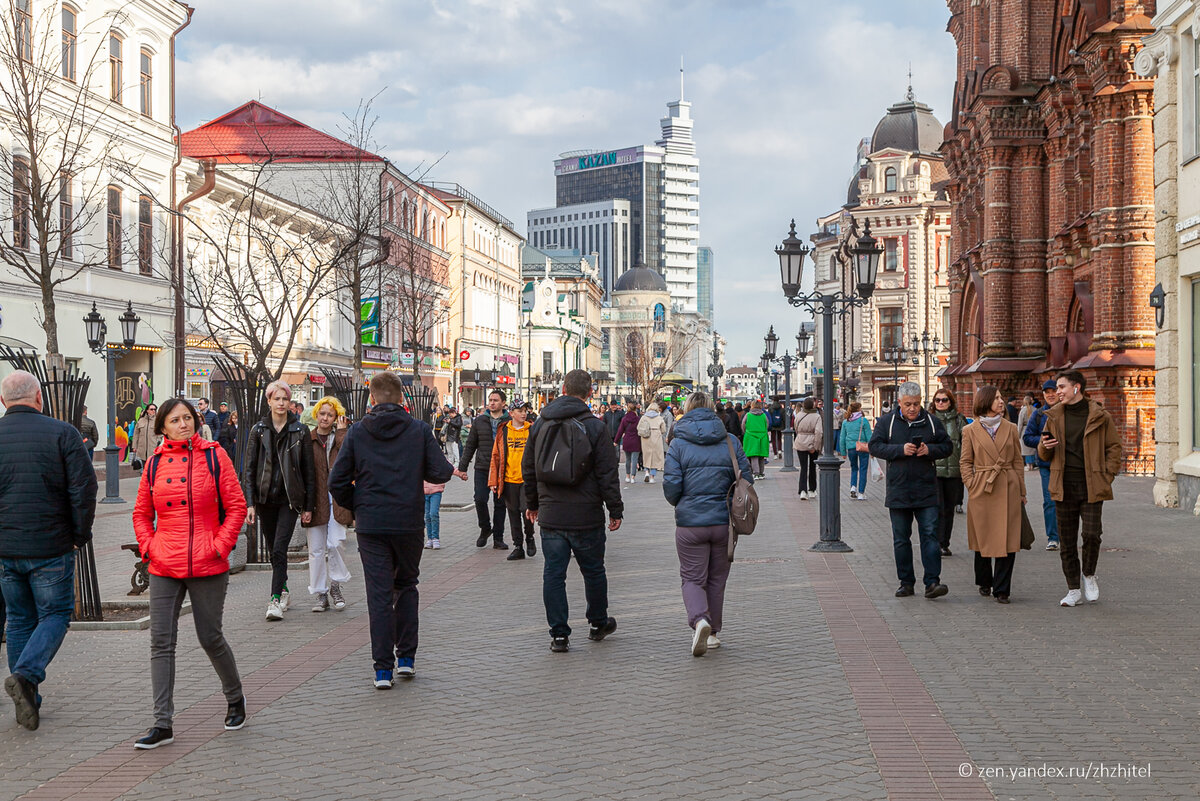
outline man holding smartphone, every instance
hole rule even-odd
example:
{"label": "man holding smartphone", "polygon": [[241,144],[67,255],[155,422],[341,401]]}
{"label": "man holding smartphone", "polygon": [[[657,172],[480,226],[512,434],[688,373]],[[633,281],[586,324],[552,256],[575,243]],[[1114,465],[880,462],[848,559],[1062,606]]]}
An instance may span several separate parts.
{"label": "man holding smartphone", "polygon": [[899,586],[895,593],[896,598],[914,595],[915,577],[911,538],[914,518],[917,524],[926,598],[937,598],[948,594],[948,587],[940,582],[941,548],[938,531],[939,503],[936,461],[952,454],[953,444],[940,421],[925,410],[921,402],[921,387],[913,381],[900,385],[898,408],[880,418],[869,443],[869,453],[887,462],[887,490],[885,504],[890,514]]}

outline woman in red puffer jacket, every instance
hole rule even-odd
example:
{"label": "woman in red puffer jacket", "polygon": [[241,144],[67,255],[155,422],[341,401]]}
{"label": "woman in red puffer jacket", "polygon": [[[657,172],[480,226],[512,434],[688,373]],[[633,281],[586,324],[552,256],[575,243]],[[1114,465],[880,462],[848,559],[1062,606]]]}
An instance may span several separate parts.
{"label": "woman in red puffer jacket", "polygon": [[229,555],[235,546],[246,514],[246,504],[234,466],[222,447],[197,435],[200,417],[189,402],[174,397],[162,403],[154,422],[155,432],[163,440],[144,467],[132,516],[139,551],[150,563],[151,670],[155,723],[146,736],[135,742],[135,748],[148,749],[172,743],[173,693],[178,618],[185,594],[190,598],[198,640],[217,671],[228,706],[225,730],[241,729],[245,721],[245,700],[235,660],[222,632],[223,609],[228,581]]}

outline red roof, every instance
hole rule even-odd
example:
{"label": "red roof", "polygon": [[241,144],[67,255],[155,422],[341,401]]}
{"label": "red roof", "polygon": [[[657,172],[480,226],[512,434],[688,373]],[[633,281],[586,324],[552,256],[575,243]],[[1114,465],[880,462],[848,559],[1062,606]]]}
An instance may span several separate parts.
{"label": "red roof", "polygon": [[180,140],[183,155],[197,159],[215,159],[229,163],[255,163],[267,160],[292,162],[305,161],[383,161],[382,158],[301,123],[256,101],[252,101],[193,130],[182,134]]}

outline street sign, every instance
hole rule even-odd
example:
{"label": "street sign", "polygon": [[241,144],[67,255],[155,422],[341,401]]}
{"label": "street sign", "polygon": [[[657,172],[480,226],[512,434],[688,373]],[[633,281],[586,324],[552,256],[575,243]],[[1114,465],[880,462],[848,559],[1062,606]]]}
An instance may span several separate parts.
{"label": "street sign", "polygon": [[466,361],[470,356],[470,352],[464,349],[459,352],[459,361]]}

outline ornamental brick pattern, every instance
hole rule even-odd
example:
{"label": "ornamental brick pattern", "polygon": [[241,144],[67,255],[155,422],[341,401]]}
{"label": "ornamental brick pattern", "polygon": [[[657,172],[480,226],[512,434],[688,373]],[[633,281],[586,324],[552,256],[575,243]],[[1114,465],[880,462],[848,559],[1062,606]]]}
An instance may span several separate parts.
{"label": "ornamental brick pattern", "polygon": [[942,149],[951,178],[950,359],[940,378],[964,404],[981,384],[996,384],[1006,394],[1032,389],[1060,369],[1075,368],[1086,376],[1090,393],[1113,414],[1123,437],[1127,470],[1151,470],[1154,447],[1154,317],[1147,298],[1154,284],[1153,81],[1139,78],[1132,66],[1141,38],[1153,31],[1154,0],[1032,0],[1022,3],[947,0],[951,15],[948,28],[959,49],[953,114]]}

